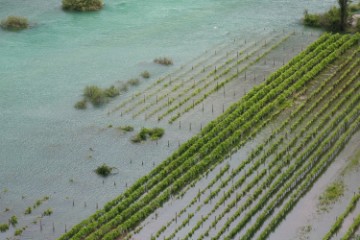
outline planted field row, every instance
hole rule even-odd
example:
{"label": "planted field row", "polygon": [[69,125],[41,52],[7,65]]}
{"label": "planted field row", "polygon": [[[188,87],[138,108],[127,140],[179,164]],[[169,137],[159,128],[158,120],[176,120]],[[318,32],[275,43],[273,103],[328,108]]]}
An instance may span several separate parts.
{"label": "planted field row", "polygon": [[249,139],[253,137],[267,124],[280,113],[284,106],[284,102],[296,92],[300,90],[322,70],[358,41],[359,35],[350,36],[328,35],[309,47],[313,50],[305,50],[306,54],[296,62],[290,62],[287,69],[282,68],[271,76],[276,76],[262,84],[262,88],[257,88],[252,91],[234,107],[217,120],[218,124],[205,127],[200,135],[194,137],[184,144],[170,157],[157,167],[149,174],[140,179],[123,194],[106,205],[104,209],[98,212],[72,229],[59,239],[115,239],[126,234],[133,229],[148,216],[170,199],[174,195],[180,192],[183,188],[197,179],[208,169],[219,164],[236,149],[244,145]]}
{"label": "planted field row", "polygon": [[360,194],[357,194],[353,196],[350,202],[343,213],[338,217],[337,218],[335,222],[327,233],[323,238],[323,240],[330,240],[335,233],[340,229],[345,219],[354,209],[360,198]]}
{"label": "planted field row", "polygon": [[230,54],[234,52],[241,55],[245,50],[257,45],[261,45],[261,42],[255,43],[248,46],[246,41],[239,41],[238,39],[234,39],[234,42],[230,43],[222,44],[220,46],[216,46],[212,51],[207,51],[191,61],[191,62],[164,76],[159,78],[159,79],[149,86],[142,92],[138,92],[130,98],[124,101],[117,107],[111,112],[115,112],[128,106],[126,112],[130,109],[140,105],[143,101],[144,93],[147,93],[144,100],[148,100],[153,97],[161,91],[165,90],[164,86],[168,87],[179,82],[183,83],[183,79],[189,79],[191,80],[203,73],[208,72],[214,69],[213,66],[220,65],[228,58]]}
{"label": "planted field row", "polygon": [[[249,163],[263,150],[267,143],[269,143],[271,138],[282,129],[291,121],[290,117],[286,120],[285,120],[283,125],[282,125],[271,133],[269,139],[266,139],[263,144],[261,144],[250,154],[249,158],[245,160],[235,169],[231,171],[231,175],[226,179],[222,181],[220,186],[215,190],[210,193],[210,196],[202,203],[207,204],[209,201],[209,197],[212,198],[218,194],[220,190],[226,186],[226,184],[230,182],[245,166],[245,165]],[[248,168],[247,172],[238,183],[234,184],[236,185],[243,182],[245,177],[247,178],[255,171],[259,165],[263,163],[267,157],[271,155],[284,140],[284,136],[281,136],[269,149],[269,150],[262,155],[262,157],[253,164],[253,167]],[[222,201],[213,208],[216,209],[221,205],[223,201]],[[232,186],[231,191],[233,192],[237,187]],[[296,115],[295,112],[290,116],[293,117]],[[192,203],[196,201],[197,195],[192,202]],[[228,196],[227,192],[224,196]],[[207,219],[206,215],[203,219]],[[198,211],[199,207],[195,210]]]}

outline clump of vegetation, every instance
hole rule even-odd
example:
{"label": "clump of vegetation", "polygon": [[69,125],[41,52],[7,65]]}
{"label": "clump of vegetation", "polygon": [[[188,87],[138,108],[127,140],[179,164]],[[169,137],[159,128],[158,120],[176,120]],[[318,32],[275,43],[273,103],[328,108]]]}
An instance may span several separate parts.
{"label": "clump of vegetation", "polygon": [[86,109],[87,107],[87,102],[84,98],[83,100],[78,101],[74,106],[76,109]]}
{"label": "clump of vegetation", "polygon": [[27,215],[31,214],[32,213],[32,209],[33,208],[29,207],[25,210],[24,214]]}
{"label": "clump of vegetation", "polygon": [[150,78],[150,73],[147,71],[145,71],[141,73],[141,76],[146,79]]}
{"label": "clump of vegetation", "polygon": [[22,228],[16,229],[14,233],[14,236],[18,236],[22,235],[23,231],[28,227],[24,227]]}
{"label": "clump of vegetation", "polygon": [[116,170],[116,168],[115,167],[111,167],[105,164],[102,164],[102,165],[96,168],[95,172],[99,175],[105,177],[109,176],[110,174],[114,174],[114,170]]}
{"label": "clump of vegetation", "polygon": [[329,31],[336,32],[343,32],[347,30],[353,31],[358,29],[355,23],[353,26],[349,24],[352,13],[354,13],[360,10],[360,3],[356,4],[350,4],[351,1],[347,0],[338,0],[338,7],[332,7],[328,12],[321,14],[310,14],[306,9],[304,13],[303,24],[307,26],[314,27],[322,28]]}
{"label": "clump of vegetation", "polygon": [[89,86],[86,86],[83,92],[84,99],[80,101],[77,102],[74,106],[75,108],[80,109],[86,109],[87,105],[87,101],[91,102],[94,106],[99,106],[108,101],[109,98],[113,98],[119,95],[120,93],[120,89],[113,86],[103,89],[97,86],[93,85]]}
{"label": "clump of vegetation", "polygon": [[15,227],[17,225],[18,221],[17,217],[15,215],[13,216],[9,219],[9,224],[10,224]]}
{"label": "clump of vegetation", "polygon": [[0,224],[0,232],[6,232],[9,228],[9,224]]}
{"label": "clump of vegetation", "polygon": [[172,65],[173,63],[172,59],[165,57],[161,57],[163,58],[158,58],[154,59],[154,61],[155,63],[167,66]]}
{"label": "clump of vegetation", "polygon": [[77,11],[95,11],[100,10],[103,6],[103,1],[101,0],[62,0],[62,7],[64,10]]}
{"label": "clump of vegetation", "polygon": [[131,139],[133,141],[131,142],[138,143],[144,141],[145,141],[149,138],[152,140],[156,140],[161,138],[164,134],[164,130],[161,128],[156,128],[150,129],[146,128],[142,128],[140,132]]}
{"label": "clump of vegetation", "polygon": [[49,200],[49,196],[46,196],[41,199],[36,200],[36,201],[33,206],[33,210],[34,209],[38,207],[44,202],[48,200]]}
{"label": "clump of vegetation", "polygon": [[139,85],[140,82],[139,79],[135,78],[128,80],[127,83],[132,86],[136,86]]}
{"label": "clump of vegetation", "polygon": [[330,205],[334,203],[338,200],[344,195],[345,187],[344,183],[341,181],[336,181],[328,186],[325,190],[323,194],[319,197],[320,203],[320,210],[325,211],[327,211]]}
{"label": "clump of vegetation", "polygon": [[28,28],[29,26],[28,20],[26,18],[17,16],[9,16],[9,17],[1,22],[1,27],[6,30],[16,31],[18,30],[22,30]]}
{"label": "clump of vegetation", "polygon": [[119,130],[127,132],[131,132],[135,129],[131,126],[127,125],[128,126],[122,126],[118,127]]}
{"label": "clump of vegetation", "polygon": [[100,87],[93,85],[91,86],[86,86],[83,94],[86,100],[90,101],[94,106],[98,106],[105,102],[105,96],[104,92]]}
{"label": "clump of vegetation", "polygon": [[45,210],[42,215],[45,216],[50,216],[53,212],[54,211],[50,208],[46,210]]}
{"label": "clump of vegetation", "polygon": [[104,94],[106,97],[113,98],[119,95],[120,93],[119,89],[112,85],[112,86],[104,90]]}
{"label": "clump of vegetation", "polygon": [[341,24],[340,11],[337,7],[332,7],[329,11],[323,14],[311,14],[306,10],[305,9],[303,23],[307,26],[314,27],[323,28],[329,31],[331,31],[336,32],[341,30]]}

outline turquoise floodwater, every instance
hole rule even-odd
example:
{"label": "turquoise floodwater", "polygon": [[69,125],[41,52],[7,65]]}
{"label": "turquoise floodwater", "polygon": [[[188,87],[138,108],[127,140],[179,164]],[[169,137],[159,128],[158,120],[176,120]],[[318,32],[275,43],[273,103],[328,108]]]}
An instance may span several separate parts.
{"label": "turquoise floodwater", "polygon": [[[100,207],[123,191],[126,183],[130,184],[168,156],[178,146],[174,144],[168,147],[166,137],[157,144],[151,143],[135,146],[130,143],[128,137],[106,127],[110,124],[117,125],[131,124],[137,127],[145,125],[141,120],[121,119],[117,116],[107,117],[107,111],[116,104],[100,108],[81,111],[73,109],[74,103],[81,99],[82,90],[86,85],[95,84],[105,87],[137,76],[142,70],[148,70],[154,74],[153,80],[180,65],[184,64],[211,47],[235,37],[253,38],[264,29],[283,30],[301,29],[299,21],[305,8],[321,11],[328,8],[336,0],[226,0],[222,1],[208,0],[146,0],[106,0],[104,10],[92,13],[68,13],[61,11],[61,0],[0,0],[0,20],[11,14],[25,16],[31,21],[32,28],[21,32],[7,32],[0,29],[0,223],[5,223],[13,214],[19,217],[19,227],[28,226],[21,239],[54,239],[75,224],[96,210],[96,204]],[[119,174],[112,176],[104,181],[93,173],[94,168],[104,162],[119,169]],[[158,56],[171,56],[176,64],[169,68],[155,66],[151,61]],[[46,195],[51,197],[31,214],[24,216],[24,209]],[[46,208],[53,208],[53,216],[43,218],[41,222],[33,223]],[[0,240],[12,236],[14,228],[6,233],[0,233]],[[191,135],[171,136],[182,141]],[[140,89],[131,88],[128,97]],[[117,103],[127,96],[121,96]]]}

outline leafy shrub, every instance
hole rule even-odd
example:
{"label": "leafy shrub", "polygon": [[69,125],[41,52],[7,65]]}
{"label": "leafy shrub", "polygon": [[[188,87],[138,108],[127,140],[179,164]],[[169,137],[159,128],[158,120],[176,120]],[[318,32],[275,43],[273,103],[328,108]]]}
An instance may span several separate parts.
{"label": "leafy shrub", "polygon": [[48,209],[43,212],[43,216],[50,216],[53,212],[54,211],[50,208]]}
{"label": "leafy shrub", "polygon": [[323,14],[309,14],[307,10],[305,10],[304,15],[303,24],[307,26],[314,27],[320,27],[330,31],[336,32],[340,30],[341,28],[340,14],[340,10],[336,7],[332,7],[329,11]]}
{"label": "leafy shrub", "polygon": [[9,16],[9,17],[1,22],[1,27],[6,30],[20,30],[28,28],[29,26],[28,20],[26,18],[17,16]]}
{"label": "leafy shrub", "polygon": [[15,215],[13,216],[9,219],[9,223],[13,226],[17,226],[16,225],[18,222],[18,220],[16,216]]}
{"label": "leafy shrub", "polygon": [[147,71],[145,71],[141,73],[141,76],[146,79],[150,78],[150,73]]}
{"label": "leafy shrub", "polygon": [[356,25],[356,31],[360,32],[360,19],[358,19]]}
{"label": "leafy shrub", "polygon": [[62,7],[64,10],[77,11],[95,11],[100,10],[103,6],[103,1],[101,0],[62,0]]}
{"label": "leafy shrub", "polygon": [[73,106],[77,109],[86,109],[87,107],[87,103],[86,99],[84,99],[79,101]]}
{"label": "leafy shrub", "polygon": [[23,229],[16,229],[14,233],[15,236],[19,236],[22,235],[23,231]]}
{"label": "leafy shrub", "polygon": [[117,128],[122,131],[129,132],[133,131],[135,129],[131,126],[121,126]]}
{"label": "leafy shrub", "polygon": [[165,57],[161,58],[156,58],[154,61],[155,63],[167,66],[170,65],[174,64],[173,63],[172,59]]}
{"label": "leafy shrub", "polygon": [[118,96],[120,93],[119,89],[112,85],[112,86],[104,90],[104,93],[106,97],[112,98]]}
{"label": "leafy shrub", "polygon": [[29,207],[25,210],[24,214],[27,215],[31,214],[32,213],[32,209],[33,208]]}
{"label": "leafy shrub", "polygon": [[132,141],[132,142],[136,143],[144,141],[146,141],[149,136],[151,140],[156,140],[161,138],[164,134],[164,129],[160,128],[156,128],[150,129],[146,128],[142,128],[140,132],[131,139]]}
{"label": "leafy shrub", "polygon": [[84,95],[94,106],[98,106],[105,102],[105,95],[103,90],[97,86],[93,85],[91,86],[89,86],[85,87],[84,91]]}
{"label": "leafy shrub", "polygon": [[140,79],[135,78],[128,80],[128,82],[127,83],[133,86],[139,85],[140,81],[138,80]]}
{"label": "leafy shrub", "polygon": [[110,176],[108,175],[113,174],[113,172],[116,168],[115,167],[111,167],[105,164],[100,165],[102,166],[96,167],[98,168],[94,171],[99,175],[105,177]]}
{"label": "leafy shrub", "polygon": [[0,232],[5,232],[9,229],[9,225],[7,224],[0,224]]}

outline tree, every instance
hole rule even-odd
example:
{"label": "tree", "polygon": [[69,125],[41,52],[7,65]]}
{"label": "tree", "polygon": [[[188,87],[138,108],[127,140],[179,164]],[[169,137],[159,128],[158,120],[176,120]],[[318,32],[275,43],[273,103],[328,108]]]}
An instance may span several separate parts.
{"label": "tree", "polygon": [[348,13],[348,8],[350,0],[338,0],[338,2],[340,9],[340,31],[345,31],[347,23]]}

